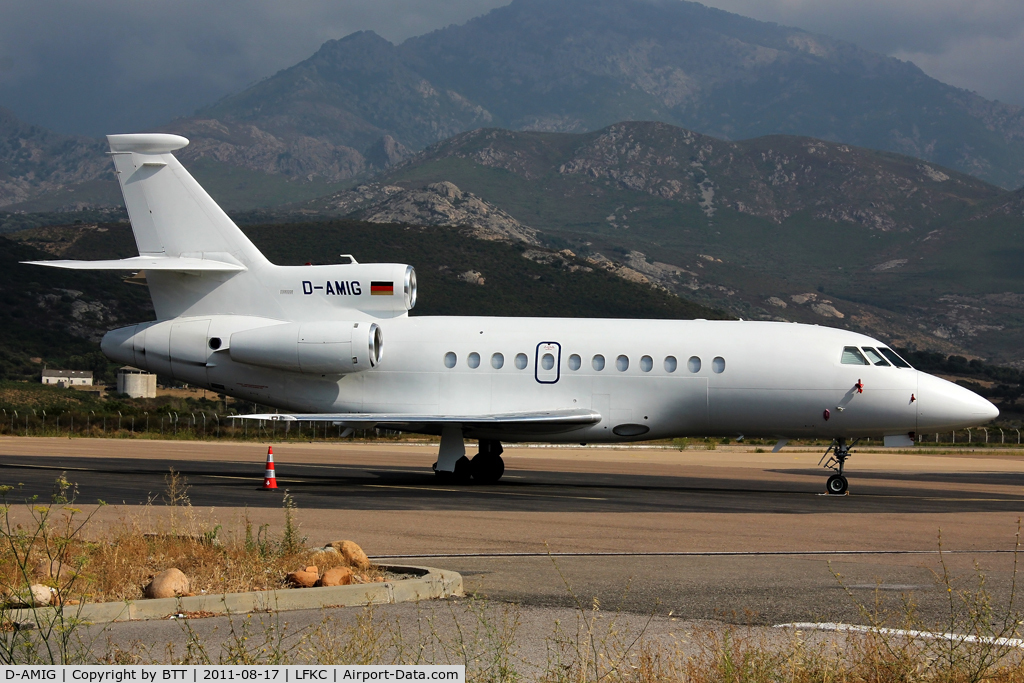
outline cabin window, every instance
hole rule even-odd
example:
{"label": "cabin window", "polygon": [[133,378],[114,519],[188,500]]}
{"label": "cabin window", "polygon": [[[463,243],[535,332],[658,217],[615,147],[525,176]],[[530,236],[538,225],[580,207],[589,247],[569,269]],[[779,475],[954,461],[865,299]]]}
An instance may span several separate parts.
{"label": "cabin window", "polygon": [[895,366],[898,368],[911,368],[910,364],[908,363],[892,350],[885,347],[879,347],[879,351]]}
{"label": "cabin window", "polygon": [[624,355],[619,355],[616,360],[616,367],[618,371],[623,372],[627,370],[629,366],[629,358]]}
{"label": "cabin window", "polygon": [[504,359],[503,354],[499,353],[493,353],[491,360],[491,364],[494,369],[501,369],[504,363]]}
{"label": "cabin window", "polygon": [[876,366],[890,366],[890,363],[883,358],[874,348],[868,347],[862,347],[862,349],[871,363]]}
{"label": "cabin window", "polygon": [[578,354],[572,354],[568,360],[568,366],[571,370],[575,371],[580,369],[582,363],[581,358]]}
{"label": "cabin window", "polygon": [[857,347],[848,346],[850,347],[844,347],[841,359],[841,364],[862,365],[869,365],[869,363]]}
{"label": "cabin window", "polygon": [[598,354],[593,357],[592,362],[592,366],[594,370],[598,371],[602,371],[605,366],[605,359],[603,355]]}
{"label": "cabin window", "polygon": [[643,372],[650,372],[653,367],[653,359],[649,356],[646,355],[641,358],[640,363],[640,367]]}
{"label": "cabin window", "polygon": [[676,358],[673,356],[667,356],[664,361],[664,367],[667,372],[672,373],[676,371],[678,363]]}
{"label": "cabin window", "polygon": [[454,368],[457,362],[457,355],[453,352],[447,352],[444,357],[444,363],[445,367],[450,368]]}
{"label": "cabin window", "polygon": [[528,359],[525,353],[518,353],[515,358],[515,364],[516,368],[522,370],[526,368],[528,364]]}
{"label": "cabin window", "polygon": [[479,367],[480,363],[480,356],[478,352],[473,352],[468,355],[467,359],[467,363],[470,368],[475,369]]}
{"label": "cabin window", "polygon": [[720,357],[715,357],[712,362],[712,369],[714,373],[721,374],[725,369],[725,362],[724,358]]}
{"label": "cabin window", "polygon": [[541,365],[544,370],[551,370],[554,366],[555,361],[553,355],[549,353],[545,353],[541,359]]}
{"label": "cabin window", "polygon": [[696,373],[700,371],[701,367],[701,358],[694,356],[689,358],[687,365],[688,368],[691,373]]}

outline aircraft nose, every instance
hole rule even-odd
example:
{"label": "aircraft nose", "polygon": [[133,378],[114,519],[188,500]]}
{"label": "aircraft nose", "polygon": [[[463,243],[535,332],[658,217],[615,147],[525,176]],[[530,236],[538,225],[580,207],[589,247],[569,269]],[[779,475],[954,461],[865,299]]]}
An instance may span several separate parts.
{"label": "aircraft nose", "polygon": [[937,377],[919,372],[918,381],[918,432],[962,429],[986,423],[998,417],[999,411],[990,401],[965,388]]}

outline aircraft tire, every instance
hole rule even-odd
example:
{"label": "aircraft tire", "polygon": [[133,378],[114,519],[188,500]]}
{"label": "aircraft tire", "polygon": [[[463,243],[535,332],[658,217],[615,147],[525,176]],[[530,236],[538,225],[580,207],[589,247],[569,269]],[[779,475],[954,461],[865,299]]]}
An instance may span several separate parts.
{"label": "aircraft tire", "polygon": [[842,495],[846,493],[848,488],[848,481],[844,476],[836,474],[829,477],[826,483],[827,492],[831,495]]}
{"label": "aircraft tire", "polygon": [[472,476],[472,467],[471,460],[465,456],[463,456],[456,461],[453,477],[454,481],[458,483],[469,483]]}
{"label": "aircraft tire", "polygon": [[505,467],[503,460],[500,455],[486,454],[480,453],[475,456],[470,463],[472,467],[472,475],[475,482],[482,484],[493,484],[498,482],[503,475]]}

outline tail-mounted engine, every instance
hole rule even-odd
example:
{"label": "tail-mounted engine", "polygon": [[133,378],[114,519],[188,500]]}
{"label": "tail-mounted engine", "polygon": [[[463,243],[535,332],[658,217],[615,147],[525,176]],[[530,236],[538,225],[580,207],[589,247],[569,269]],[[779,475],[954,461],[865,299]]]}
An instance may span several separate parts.
{"label": "tail-mounted engine", "polygon": [[180,318],[168,321],[140,324],[107,332],[101,344],[102,351],[113,360],[183,381],[203,385],[208,383],[207,371],[224,365],[226,361],[295,372],[326,375],[341,375],[359,372],[374,367],[381,361],[383,350],[383,334],[378,324],[367,321],[354,322],[332,321],[283,323],[278,321],[242,316],[214,316],[206,318]]}
{"label": "tail-mounted engine", "polygon": [[232,360],[248,364],[310,374],[345,374],[357,372],[376,366],[381,360],[383,349],[383,336],[378,324],[369,322],[308,322],[283,324],[237,332],[230,336],[228,351]]}

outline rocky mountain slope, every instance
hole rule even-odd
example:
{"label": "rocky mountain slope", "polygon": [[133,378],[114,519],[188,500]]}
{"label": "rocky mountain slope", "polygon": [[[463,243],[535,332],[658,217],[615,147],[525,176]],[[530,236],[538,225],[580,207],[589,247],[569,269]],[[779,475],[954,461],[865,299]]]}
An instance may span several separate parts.
{"label": "rocky mountain slope", "polygon": [[[449,182],[538,231],[537,237],[548,246],[568,248],[597,265],[748,318],[783,319],[851,327],[903,345],[1024,364],[1024,272],[1012,264],[1024,254],[1024,190],[1008,193],[967,175],[909,157],[805,138],[771,136],[738,143],[723,141],[660,123],[624,123],[583,135],[484,130],[467,133],[438,144],[387,172],[378,185],[414,194],[433,184]],[[354,210],[342,194],[307,203],[303,210],[326,215]]]}
{"label": "rocky mountain slope", "polygon": [[[109,160],[104,154],[107,150],[99,141],[84,137],[62,135],[18,120],[9,110],[0,107],[0,207],[25,201],[40,194],[57,191],[65,187],[94,181],[109,169]],[[72,203],[68,208],[82,208]]]}
{"label": "rocky mountain slope", "polygon": [[408,189],[394,185],[368,184],[331,196],[326,202],[320,201],[315,202],[326,207],[326,211],[373,223],[400,223],[421,226],[446,226],[468,228],[469,234],[480,239],[523,242],[538,245],[537,231],[521,223],[502,210],[468,192],[464,192],[451,182],[443,181],[420,188]]}
{"label": "rocky mountain slope", "polygon": [[[626,120],[657,120],[731,140],[775,134],[801,135],[908,154],[1012,188],[1024,184],[1024,111],[937,82],[913,65],[857,48],[853,45],[797,29],[759,22],[690,2],[650,2],[641,0],[515,0],[509,5],[467,22],[414,38],[396,46],[368,31],[325,43],[314,56],[202,111],[195,118],[171,124],[171,129],[200,134],[205,127],[223,154],[260,169],[301,176],[312,173],[334,180],[350,177],[361,166],[381,168],[367,159],[385,135],[414,151],[460,132],[486,126],[538,131],[583,132]],[[245,158],[254,143],[261,151]]]}
{"label": "rocky mountain slope", "polygon": [[[180,154],[184,163],[225,188],[237,208],[268,206],[322,194],[325,186],[379,173],[428,146],[462,132],[483,127],[574,133],[596,130],[620,121],[661,121],[730,141],[784,133],[906,154],[1013,189],[1024,184],[1024,109],[988,100],[929,78],[915,66],[829,38],[681,1],[617,0],[517,0],[473,20],[394,45],[370,31],[327,42],[306,60],[164,128],[188,136],[193,143]],[[119,202],[94,141],[57,135],[26,126],[0,113],[0,205],[35,211]]]}

